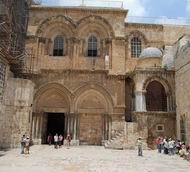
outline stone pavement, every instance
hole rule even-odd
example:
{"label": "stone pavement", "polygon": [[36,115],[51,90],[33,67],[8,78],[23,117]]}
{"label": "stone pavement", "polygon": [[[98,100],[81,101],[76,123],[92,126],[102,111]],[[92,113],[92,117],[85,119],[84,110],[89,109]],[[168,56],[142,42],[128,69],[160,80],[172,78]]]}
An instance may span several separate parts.
{"label": "stone pavement", "polygon": [[116,150],[104,149],[104,147],[88,146],[72,147],[68,148],[64,147],[60,149],[55,150],[52,146],[44,145],[46,146],[35,146],[31,147],[31,155],[23,155],[19,154],[20,150],[16,149],[5,152],[0,150],[0,172],[190,172],[190,163],[182,159],[177,156],[170,156],[159,154],[155,151],[144,151],[144,157],[137,157],[137,151],[133,150]]}

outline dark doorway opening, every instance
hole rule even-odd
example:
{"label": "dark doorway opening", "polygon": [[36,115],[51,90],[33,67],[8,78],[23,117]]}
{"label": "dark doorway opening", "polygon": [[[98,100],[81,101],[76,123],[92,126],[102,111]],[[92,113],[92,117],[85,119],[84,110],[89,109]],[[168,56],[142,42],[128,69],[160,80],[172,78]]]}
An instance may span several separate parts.
{"label": "dark doorway opening", "polygon": [[48,134],[52,134],[53,136],[57,133],[58,135],[62,134],[64,137],[65,131],[64,132],[65,124],[65,117],[64,113],[48,113],[47,116],[48,120],[47,118],[47,131],[46,136],[48,136]]}
{"label": "dark doorway opening", "polygon": [[157,81],[153,81],[150,83],[149,84],[146,89],[146,107],[147,111],[162,111],[166,112],[167,110],[167,96],[165,90],[165,89],[161,83]]}

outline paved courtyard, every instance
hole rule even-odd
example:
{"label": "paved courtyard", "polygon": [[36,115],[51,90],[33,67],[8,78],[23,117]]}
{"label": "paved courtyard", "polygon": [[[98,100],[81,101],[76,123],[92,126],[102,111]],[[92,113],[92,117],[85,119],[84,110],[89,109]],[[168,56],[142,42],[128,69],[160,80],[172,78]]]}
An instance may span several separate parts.
{"label": "paved courtyard", "polygon": [[68,148],[64,147],[60,149],[56,150],[51,146],[33,146],[31,149],[31,155],[23,155],[19,154],[20,149],[16,149],[9,151],[0,151],[0,172],[190,172],[190,163],[182,159],[177,156],[168,156],[161,154],[159,154],[155,151],[144,151],[144,157],[138,157],[135,150],[114,150],[104,149],[104,147],[87,146],[73,147]]}

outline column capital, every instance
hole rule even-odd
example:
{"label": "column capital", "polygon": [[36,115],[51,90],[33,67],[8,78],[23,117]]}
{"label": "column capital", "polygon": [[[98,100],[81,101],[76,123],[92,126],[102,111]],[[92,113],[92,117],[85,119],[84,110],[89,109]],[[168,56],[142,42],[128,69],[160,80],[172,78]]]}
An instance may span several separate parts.
{"label": "column capital", "polygon": [[147,91],[145,90],[138,90],[134,92],[136,93],[135,94],[139,95],[146,94]]}

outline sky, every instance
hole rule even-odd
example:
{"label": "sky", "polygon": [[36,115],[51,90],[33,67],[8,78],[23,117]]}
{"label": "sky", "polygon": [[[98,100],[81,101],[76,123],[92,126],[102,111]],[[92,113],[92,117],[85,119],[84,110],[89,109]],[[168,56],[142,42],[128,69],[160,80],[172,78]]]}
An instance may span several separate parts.
{"label": "sky", "polygon": [[[130,21],[138,22],[145,21],[143,22],[158,23],[179,24],[190,24],[190,0],[84,0],[85,4],[89,4],[94,6],[105,6],[120,7],[121,5],[121,1],[123,1],[123,4],[124,8],[129,10],[128,19]],[[45,5],[63,6],[64,5],[80,5],[82,2],[82,0],[42,0]]]}

